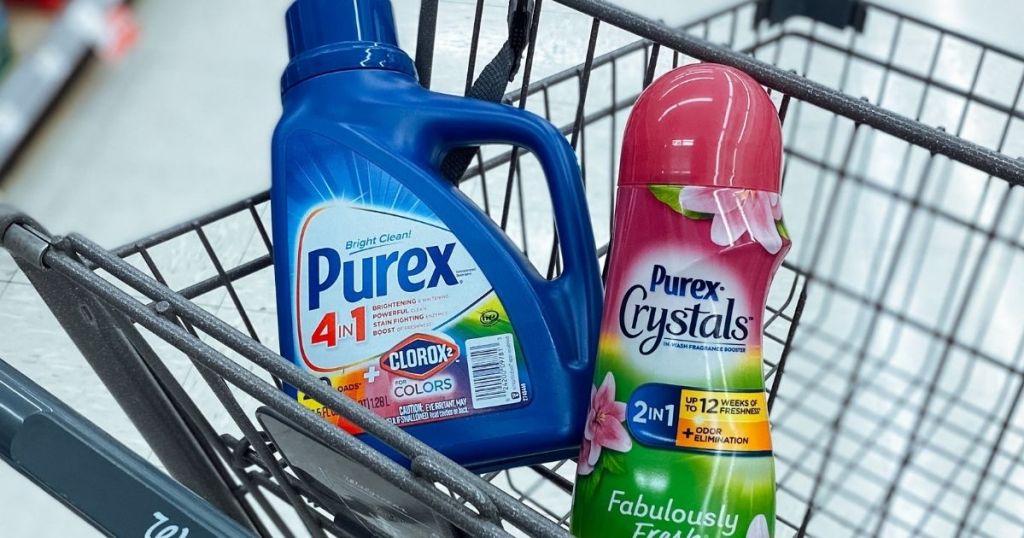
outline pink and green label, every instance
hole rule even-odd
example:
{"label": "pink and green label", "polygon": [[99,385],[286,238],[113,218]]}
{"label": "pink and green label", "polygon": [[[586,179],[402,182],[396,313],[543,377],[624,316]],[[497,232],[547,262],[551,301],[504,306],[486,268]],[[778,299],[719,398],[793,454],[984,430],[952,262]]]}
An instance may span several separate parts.
{"label": "pink and green label", "polygon": [[774,467],[762,368],[762,329],[766,294],[770,281],[790,245],[777,194],[741,189],[652,185],[620,188],[615,233],[592,399],[579,461],[572,522],[573,533],[582,537],[611,536],[664,538],[767,537],[773,536],[775,491]]}

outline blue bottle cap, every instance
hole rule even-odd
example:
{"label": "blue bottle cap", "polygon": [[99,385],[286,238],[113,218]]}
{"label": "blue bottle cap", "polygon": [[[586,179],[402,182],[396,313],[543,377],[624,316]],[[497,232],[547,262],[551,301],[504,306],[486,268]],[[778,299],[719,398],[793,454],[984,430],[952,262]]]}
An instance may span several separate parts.
{"label": "blue bottle cap", "polygon": [[413,61],[399,48],[390,0],[297,0],[287,9],[286,20],[290,61],[282,77],[282,93],[304,79],[330,72],[353,69],[388,69],[416,76]]}

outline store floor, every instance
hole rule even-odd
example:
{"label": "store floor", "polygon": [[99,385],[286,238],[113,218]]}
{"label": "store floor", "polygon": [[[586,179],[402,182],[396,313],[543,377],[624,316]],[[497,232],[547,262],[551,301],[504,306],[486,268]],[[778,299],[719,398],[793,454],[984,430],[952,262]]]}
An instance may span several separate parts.
{"label": "store floor", "polygon": [[[56,232],[79,231],[109,248],[153,232],[269,187],[269,136],[280,113],[278,78],[287,60],[283,20],[286,0],[196,2],[141,0],[134,5],[144,33],[138,46],[117,64],[92,63],[76,81],[0,186],[0,201],[19,206]],[[17,319],[40,330],[9,339],[0,327],[0,357],[25,371],[101,425],[122,426],[124,416],[75,354],[22,278],[11,276],[9,260],[0,260],[0,319]],[[0,465],[0,518],[5,536],[91,536],[96,532],[4,465]],[[1019,3],[990,0],[929,0],[901,6],[927,19],[1016,50],[1024,50],[1015,38],[1024,9]],[[442,0],[443,17],[437,44],[434,89],[460,93],[474,1]],[[547,21],[562,20],[569,28],[555,32],[538,50],[534,71],[535,79],[583,61],[589,25],[585,18],[572,18],[566,8],[546,1]],[[719,1],[622,0],[618,3],[670,23],[682,23],[727,4]],[[503,40],[504,1],[487,0],[482,46],[486,58]],[[419,2],[414,0],[394,0],[401,42],[413,54]],[[607,51],[630,40],[613,32],[599,44]],[[141,446],[137,438],[125,440],[133,447]],[[565,11],[566,17],[555,19],[553,11]],[[51,339],[64,340],[55,348]]]}

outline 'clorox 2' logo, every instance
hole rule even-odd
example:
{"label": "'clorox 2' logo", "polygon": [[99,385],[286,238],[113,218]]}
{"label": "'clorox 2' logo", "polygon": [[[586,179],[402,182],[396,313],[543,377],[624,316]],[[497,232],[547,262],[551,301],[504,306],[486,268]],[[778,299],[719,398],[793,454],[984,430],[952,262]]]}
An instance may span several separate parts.
{"label": "'clorox 2' logo", "polygon": [[414,334],[400,342],[382,355],[380,360],[382,368],[397,375],[418,380],[428,379],[445,368],[459,357],[459,348],[453,343],[437,336],[418,333]]}

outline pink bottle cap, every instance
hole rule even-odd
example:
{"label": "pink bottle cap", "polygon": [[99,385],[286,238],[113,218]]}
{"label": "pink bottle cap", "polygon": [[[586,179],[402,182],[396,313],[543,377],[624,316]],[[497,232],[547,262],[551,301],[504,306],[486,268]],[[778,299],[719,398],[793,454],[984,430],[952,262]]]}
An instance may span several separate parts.
{"label": "pink bottle cap", "polygon": [[782,147],[780,121],[770,97],[756,81],[742,71],[722,65],[702,63],[677,68],[654,81],[639,97],[626,125],[619,176],[619,185],[674,184],[727,187],[779,192]]}

